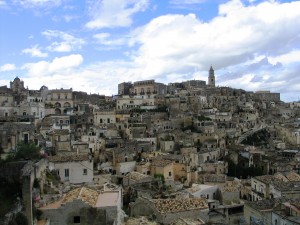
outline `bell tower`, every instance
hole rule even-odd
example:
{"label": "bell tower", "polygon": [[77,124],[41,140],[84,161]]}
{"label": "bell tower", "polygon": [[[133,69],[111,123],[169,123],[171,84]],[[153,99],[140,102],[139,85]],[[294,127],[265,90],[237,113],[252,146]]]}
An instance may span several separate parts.
{"label": "bell tower", "polygon": [[208,82],[208,86],[211,87],[215,87],[215,81],[214,68],[213,70],[212,65],[209,70]]}

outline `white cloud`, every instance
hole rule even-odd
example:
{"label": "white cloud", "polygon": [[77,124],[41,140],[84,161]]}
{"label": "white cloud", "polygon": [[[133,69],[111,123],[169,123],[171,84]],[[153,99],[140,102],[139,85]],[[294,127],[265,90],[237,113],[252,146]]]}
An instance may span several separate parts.
{"label": "white cloud", "polygon": [[[64,59],[60,58],[51,62],[42,61],[37,63],[23,66],[28,70],[28,77],[23,78],[25,85],[29,83],[29,89],[39,89],[42,85],[46,85],[49,88],[73,88],[73,90],[104,94],[109,95],[117,93],[117,84],[126,81],[134,79],[138,79],[139,69],[135,68],[132,63],[121,61],[102,62],[86,66],[78,66],[79,64],[69,66],[69,68],[62,68],[65,62],[70,62],[76,60],[69,56]],[[77,58],[78,62],[81,62],[80,57]]]}
{"label": "white cloud", "polygon": [[56,15],[52,17],[52,20],[55,22],[61,22],[62,20],[68,23],[79,18],[78,16],[74,15],[68,15],[58,16]]}
{"label": "white cloud", "polygon": [[[183,15],[166,15],[158,17],[129,34],[131,49],[126,49],[130,61],[109,61],[87,66],[82,64],[83,60],[82,55],[73,55],[57,58],[52,61],[41,61],[36,63],[26,64],[23,68],[28,70],[29,78],[23,79],[30,84],[39,86],[46,84],[53,88],[60,87],[71,87],[75,90],[81,90],[89,92],[110,94],[117,93],[117,84],[121,82],[148,79],[156,79],[156,81],[165,83],[193,79],[207,79],[207,71],[212,63],[216,71],[216,81],[217,85],[229,86],[251,90],[269,89],[276,92],[286,93],[299,90],[300,79],[298,73],[300,66],[298,61],[300,54],[300,37],[300,2],[282,3],[271,1],[265,1],[261,3],[253,2],[248,6],[243,5],[241,1],[233,0],[219,6],[219,15],[210,21],[204,23],[193,14]],[[104,28],[128,26],[132,23],[132,11],[118,16],[126,18],[122,23],[118,21],[116,12],[134,8],[138,1],[131,1],[132,5],[127,5],[127,1],[123,5],[118,1],[94,1],[94,11],[89,7],[92,19],[86,26],[90,28]],[[76,44],[77,38],[64,32],[48,30],[42,34],[54,41],[48,50],[54,51],[69,51],[80,49],[84,42],[81,38]],[[102,32],[91,36],[99,43],[105,46],[124,45],[128,39],[116,37],[114,33]],[[105,11],[110,8],[116,7],[111,11]],[[37,75],[41,79],[36,79]]]}
{"label": "white cloud", "polygon": [[6,1],[2,0],[0,0],[0,8],[6,8],[7,6],[7,5]]}
{"label": "white cloud", "polygon": [[279,63],[286,64],[294,63],[298,63],[300,58],[300,50],[292,50],[292,51],[285,54],[280,55],[273,57],[269,57],[269,61],[273,64]]}
{"label": "white cloud", "polygon": [[22,53],[31,55],[33,57],[41,57],[39,58],[47,57],[48,55],[48,54],[41,51],[38,45],[36,45],[31,48],[24,49],[23,48]]}
{"label": "white cloud", "polygon": [[149,0],[126,0],[128,1],[120,0],[90,0],[88,4],[88,9],[89,15],[91,19],[87,24],[86,22],[86,27],[92,29],[110,28],[119,27],[127,27],[131,25],[133,21],[132,19],[133,15],[139,12],[146,10],[149,4]]}
{"label": "white cloud", "polygon": [[63,0],[13,0],[14,3],[19,5],[25,8],[49,8],[56,7],[60,6]]}
{"label": "white cloud", "polygon": [[13,64],[6,64],[0,67],[0,72],[11,71],[16,69],[16,66]]}
{"label": "white cloud", "polygon": [[83,60],[83,57],[79,54],[74,54],[62,57],[57,57],[51,62],[44,61],[40,61],[35,63],[28,63],[23,66],[23,69],[27,69],[28,70],[28,74],[29,76],[38,77],[45,75],[52,75],[59,72],[60,73],[65,74],[69,73],[75,68],[82,64]]}
{"label": "white cloud", "polygon": [[206,0],[170,0],[171,5],[172,4],[179,5],[183,5],[188,4],[186,5],[193,4],[198,4],[206,2]]}
{"label": "white cloud", "polygon": [[128,40],[125,38],[124,37],[120,38],[112,38],[110,34],[111,33],[98,33],[94,35],[93,36],[93,37],[97,42],[98,43],[105,46],[110,46],[111,48],[115,48],[122,45],[127,44]]}
{"label": "white cloud", "polygon": [[[132,57],[137,65],[144,69],[141,76],[151,76],[158,79],[162,79],[166,74],[179,73],[187,73],[195,68],[201,71],[208,70],[211,64],[217,69],[224,68],[241,64],[253,59],[259,55],[275,56],[288,53],[294,48],[295,44],[300,44],[299,34],[300,32],[300,2],[281,3],[270,1],[248,6],[243,5],[241,1],[233,0],[219,6],[219,15],[212,20],[206,23],[199,20],[194,14],[182,15],[166,15],[155,18],[146,25],[135,30],[132,35],[131,44],[136,45],[138,49]],[[247,79],[250,88],[258,88],[257,84],[251,84],[251,80]],[[250,70],[245,74],[251,74]]]}
{"label": "white cloud", "polygon": [[41,33],[50,40],[54,39],[54,38],[62,40],[60,41],[53,41],[51,45],[47,47],[47,50],[55,52],[68,52],[76,50],[81,49],[85,42],[83,39],[79,38],[77,38],[65,32],[54,30],[47,30]]}

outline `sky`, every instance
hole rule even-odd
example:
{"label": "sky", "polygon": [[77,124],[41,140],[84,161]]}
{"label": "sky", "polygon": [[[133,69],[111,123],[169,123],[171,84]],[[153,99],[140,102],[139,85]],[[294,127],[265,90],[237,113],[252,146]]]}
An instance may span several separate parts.
{"label": "sky", "polygon": [[49,89],[62,88],[72,88],[76,91],[109,95],[117,94],[118,83],[152,79],[165,84],[190,80],[207,80],[210,65],[215,69],[216,85],[243,89],[249,91],[268,90],[272,92],[280,92],[282,101],[299,101],[300,94],[300,1],[285,0],[122,0],[0,0],[0,85],[8,85],[17,76],[23,80],[26,88],[39,90],[45,84]]}

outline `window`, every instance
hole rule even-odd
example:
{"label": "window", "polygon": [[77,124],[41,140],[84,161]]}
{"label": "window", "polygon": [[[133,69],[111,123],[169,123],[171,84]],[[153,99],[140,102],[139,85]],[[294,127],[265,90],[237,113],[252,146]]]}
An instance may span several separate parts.
{"label": "window", "polygon": [[27,143],[28,143],[29,139],[29,134],[25,133],[24,136],[24,142]]}
{"label": "window", "polygon": [[74,216],[73,219],[74,224],[80,224],[80,216]]}
{"label": "window", "polygon": [[172,174],[173,173],[169,172],[169,176],[172,176]]}
{"label": "window", "polygon": [[69,177],[69,169],[65,169],[65,177]]}
{"label": "window", "polygon": [[83,169],[83,175],[87,175],[87,169]]}

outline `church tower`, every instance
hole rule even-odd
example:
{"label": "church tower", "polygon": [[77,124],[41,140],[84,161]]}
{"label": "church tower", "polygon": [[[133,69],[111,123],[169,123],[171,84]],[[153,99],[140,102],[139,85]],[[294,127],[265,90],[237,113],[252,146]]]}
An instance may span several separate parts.
{"label": "church tower", "polygon": [[215,81],[214,68],[213,70],[212,65],[209,70],[208,82],[208,86],[211,87],[215,87]]}

